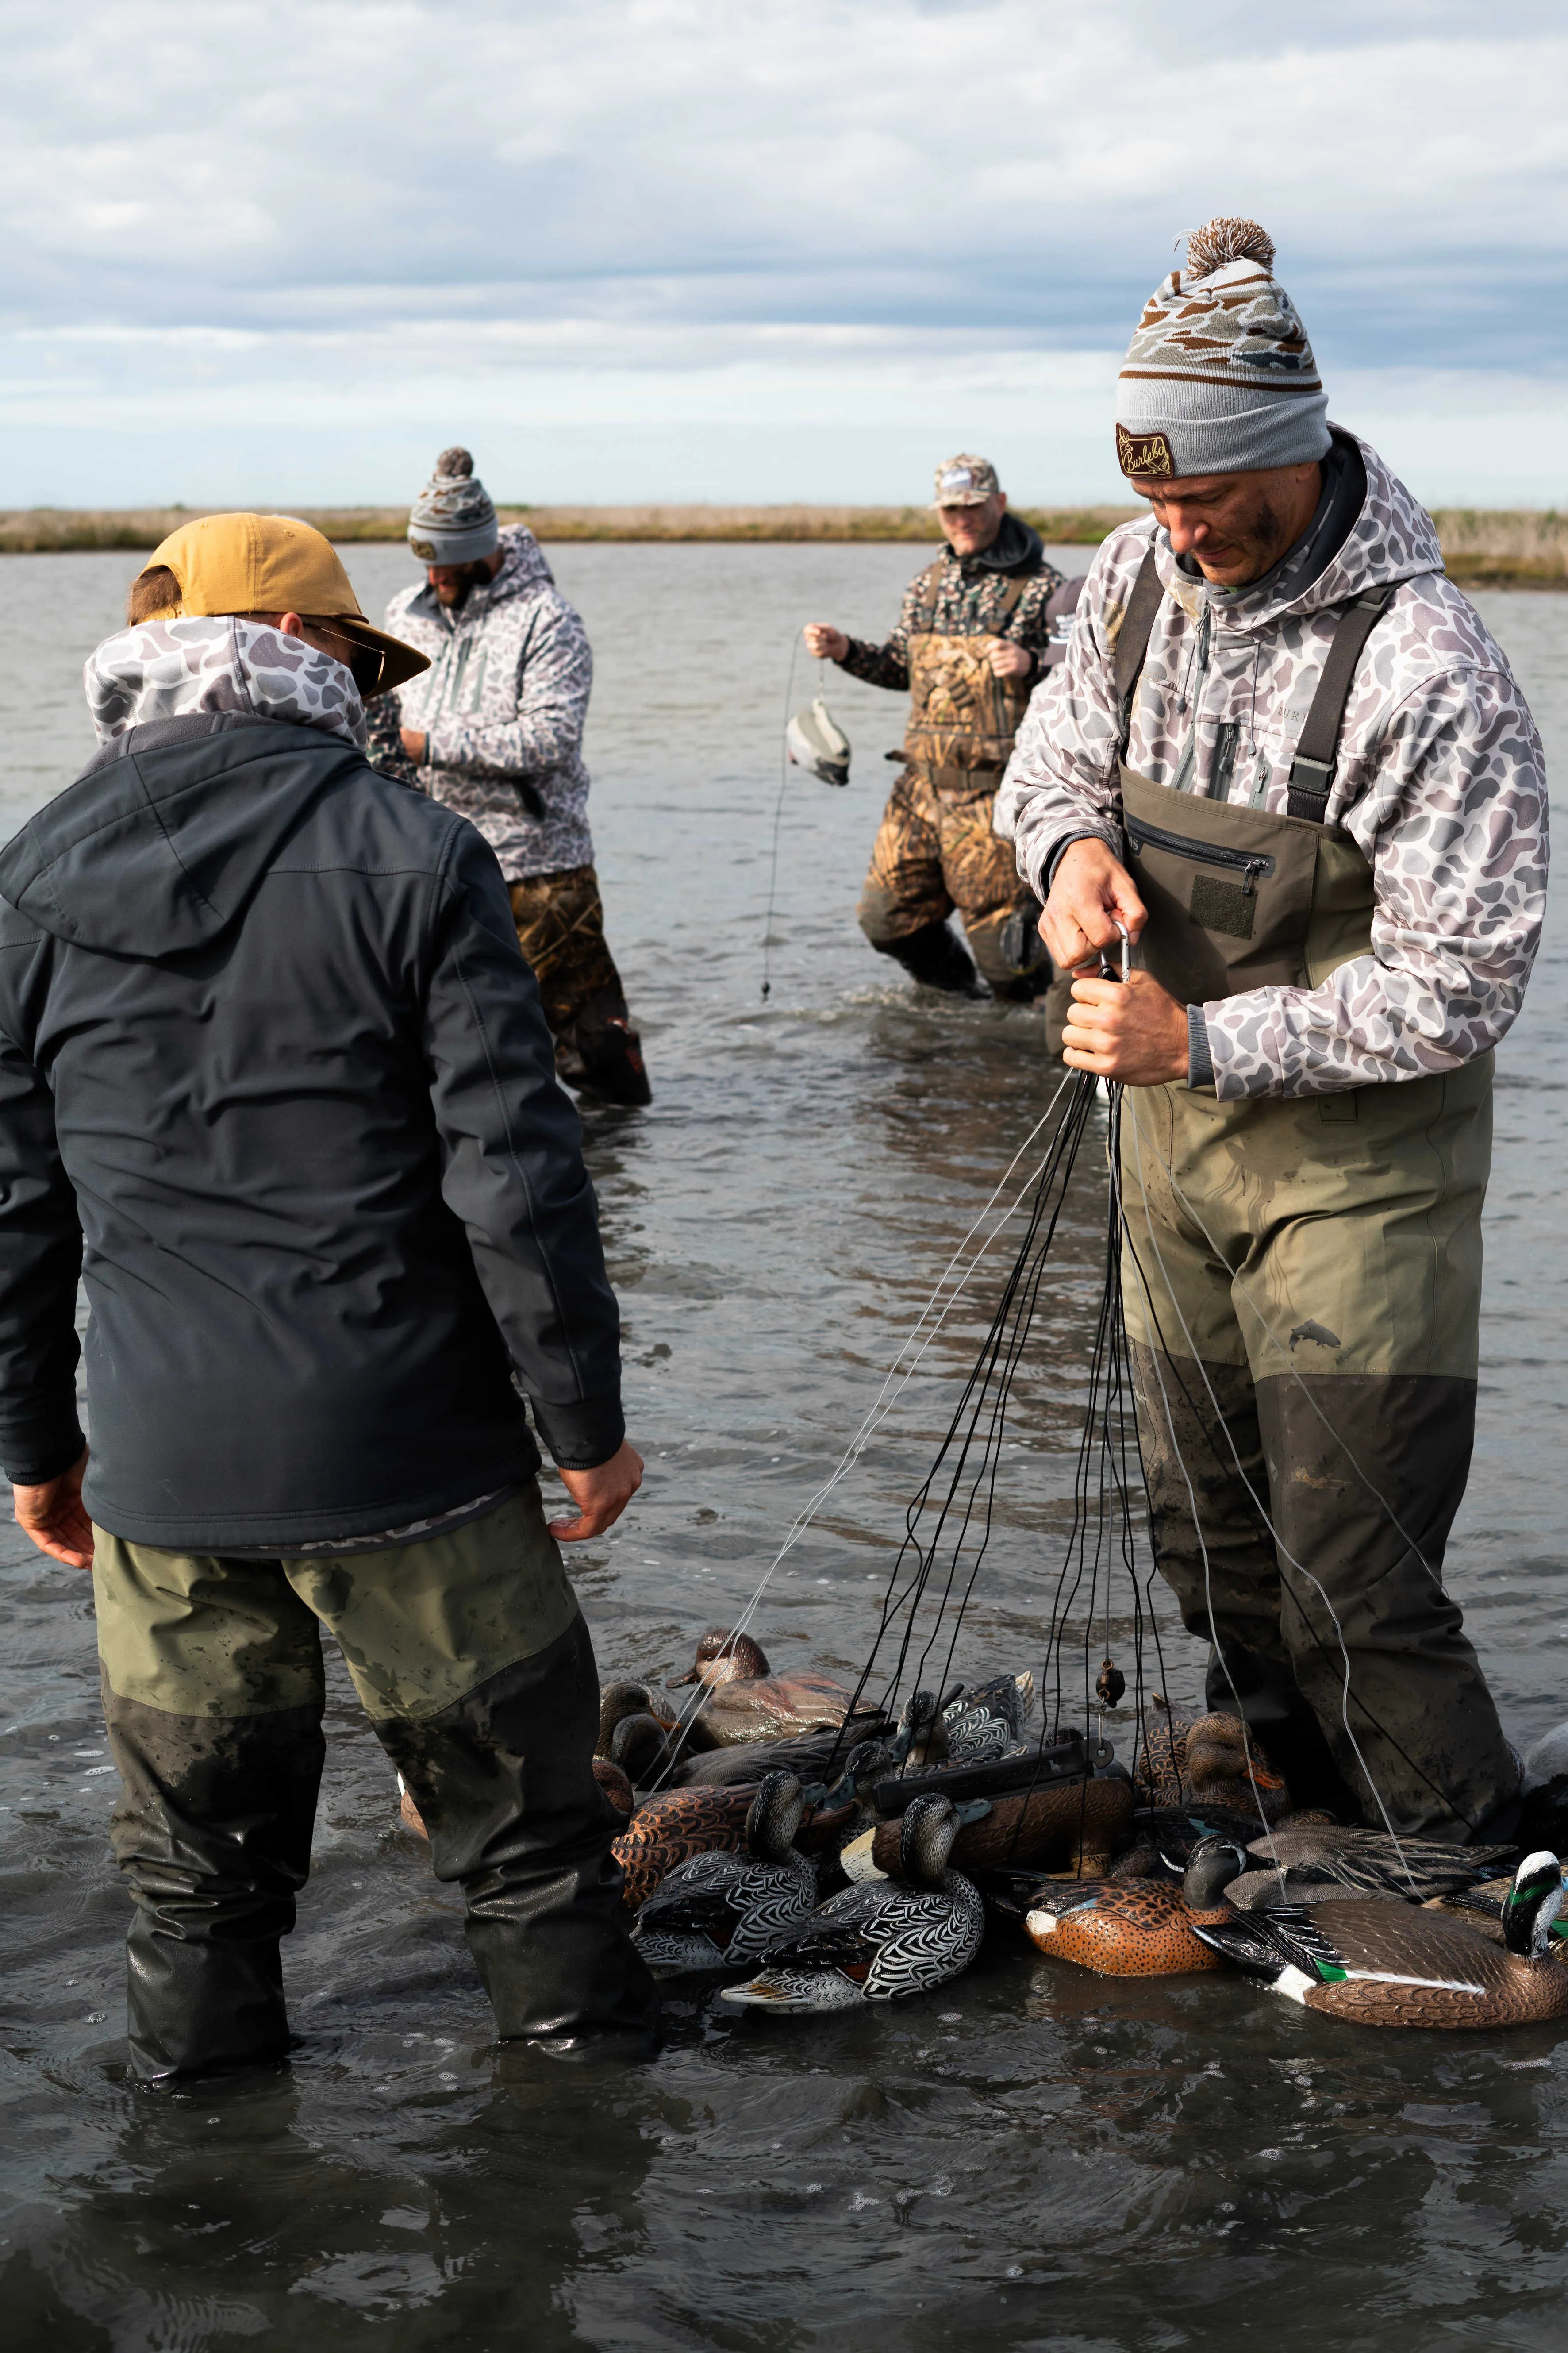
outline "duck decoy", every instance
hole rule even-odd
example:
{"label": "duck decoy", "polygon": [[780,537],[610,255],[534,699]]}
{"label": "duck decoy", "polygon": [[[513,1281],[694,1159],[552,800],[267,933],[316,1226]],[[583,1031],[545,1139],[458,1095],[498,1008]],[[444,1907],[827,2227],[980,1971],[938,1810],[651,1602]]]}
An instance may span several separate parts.
{"label": "duck decoy", "polygon": [[750,1633],[710,1628],[699,1641],[695,1664],[687,1675],[674,1679],[674,1686],[701,1683],[706,1693],[694,1718],[712,1746],[735,1746],[840,1726],[852,1705],[853,1693],[834,1679],[807,1670],[774,1675],[762,1647]]}
{"label": "duck decoy", "polygon": [[1542,1849],[1523,1859],[1504,1903],[1502,1948],[1459,1917],[1382,1897],[1340,1900],[1308,1907],[1244,1912],[1229,1907],[1228,1920],[1194,1923],[1194,1933],[1214,1950],[1311,2011],[1366,2025],[1448,2030],[1488,2028],[1545,2021],[1568,2015],[1568,1970],[1551,1954],[1549,1935],[1564,1896],[1558,1856]]}
{"label": "duck decoy", "polygon": [[816,1867],[793,1843],[805,1804],[800,1782],[791,1774],[770,1774],[756,1791],[745,1819],[742,1851],[699,1852],[677,1864],[642,1905],[633,1932],[633,1944],[657,1976],[710,1970],[755,1960],[793,1921],[812,1910],[818,1897]]}
{"label": "duck decoy", "polygon": [[[623,1902],[634,1911],[645,1904],[671,1871],[692,1856],[713,1852],[742,1852],[744,1848],[747,1820],[762,1782],[663,1789],[644,1799],[611,1848],[625,1874]],[[852,1793],[847,1798],[815,1785],[805,1790],[805,1810],[794,1841],[799,1852],[815,1858],[835,1854],[839,1840],[854,1823],[856,1810]]]}
{"label": "duck decoy", "polygon": [[1001,1675],[979,1685],[964,1687],[939,1711],[947,1758],[974,1762],[1004,1754],[1019,1745],[1036,1699],[1033,1673],[1026,1670],[1018,1674]]}
{"label": "duck decoy", "polygon": [[595,1754],[607,1758],[611,1756],[614,1735],[620,1721],[643,1715],[650,1716],[663,1732],[676,1729],[679,1713],[657,1687],[645,1682],[623,1679],[610,1682],[602,1688]]}
{"label": "duck decoy", "polygon": [[1155,1806],[1223,1805],[1272,1821],[1292,1810],[1285,1778],[1273,1769],[1250,1728],[1240,1718],[1215,1713],[1192,1722],[1173,1711],[1152,1705],[1144,1711],[1142,1748],[1134,1767],[1134,1780],[1147,1801]]}
{"label": "duck decoy", "polygon": [[[1113,1849],[1126,1831],[1132,1814],[1132,1788],[1127,1781],[1115,1778],[1082,1780],[988,1799],[982,1813],[961,1827],[951,1858],[953,1867],[966,1872],[1004,1866],[1045,1869],[1049,1862],[1076,1875],[1100,1877],[1109,1871]],[[893,1875],[899,1865],[900,1820],[884,1820],[865,1831],[841,1852],[841,1862],[851,1880]]]}
{"label": "duck decoy", "polygon": [[839,1778],[855,1746],[889,1733],[893,1727],[888,1715],[874,1713],[849,1717],[840,1729],[821,1731],[776,1741],[754,1742],[679,1760],[668,1776],[672,1787],[718,1786],[735,1781],[758,1782],[769,1769],[793,1770],[805,1783]]}
{"label": "duck decoy", "polygon": [[1427,1840],[1393,1837],[1365,1829],[1331,1825],[1310,1827],[1291,1824],[1249,1841],[1247,1873],[1228,1890],[1228,1901],[1242,1910],[1318,1904],[1350,1896],[1390,1895],[1417,1905],[1473,1887],[1517,1851],[1507,1846],[1465,1847]]}
{"label": "duck decoy", "polygon": [[1184,1974],[1223,1967],[1221,1957],[1198,1940],[1197,1925],[1229,1915],[1224,1890],[1243,1872],[1247,1853],[1233,1839],[1215,1836],[1198,1842],[1179,1885],[1162,1880],[1108,1879],[1097,1883],[1047,1882],[1026,1899],[1023,1925],[1038,1949],[1101,1975],[1136,1977]]}
{"label": "duck decoy", "polygon": [[984,1908],[973,1882],[950,1866],[951,1851],[961,1824],[949,1799],[934,1796],[912,1801],[900,1824],[900,1880],[851,1884],[772,1942],[763,1956],[759,1973],[742,1986],[725,1989],[721,1999],[742,2005],[787,2011],[823,2011],[922,1992],[948,1982],[967,1968],[981,1947],[984,1925]]}

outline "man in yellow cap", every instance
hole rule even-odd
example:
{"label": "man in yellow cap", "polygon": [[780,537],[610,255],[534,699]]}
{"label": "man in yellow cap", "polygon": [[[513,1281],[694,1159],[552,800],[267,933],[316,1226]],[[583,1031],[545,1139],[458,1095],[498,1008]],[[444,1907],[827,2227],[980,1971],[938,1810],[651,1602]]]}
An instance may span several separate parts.
{"label": "man in yellow cap", "polygon": [[[1034,926],[1037,903],[1021,882],[1011,849],[993,830],[994,798],[1035,684],[1065,652],[1065,627],[1081,582],[1068,582],[1045,560],[1039,534],[1010,512],[994,467],[982,457],[961,453],[937,468],[934,509],[948,546],[907,589],[898,624],[885,643],[876,647],[822,622],[805,628],[806,649],[868,682],[911,695],[910,718],[901,754],[906,764],[887,804],[857,913],[871,946],[902,965],[917,981],[952,994],[1029,999],[1046,991],[1052,971]],[[955,906],[962,915],[971,955],[948,926]]]}
{"label": "man in yellow cap", "polygon": [[[598,1694],[592,1649],[557,1547],[610,1526],[640,1482],[619,1407],[618,1330],[579,1138],[494,854],[468,822],[369,767],[363,697],[414,675],[424,658],[368,623],[328,542],[288,518],[221,514],[189,524],[160,547],[132,589],[129,627],[97,648],[84,672],[100,751],[0,854],[0,1451],[21,1525],[46,1553],[93,1574],[106,1721],[122,1786],[111,1834],[136,1906],[128,1945],[132,2063],[150,2081],[279,2060],[289,2048],[279,1948],[307,1873],[323,1753],[321,1627],[336,1635],[364,1706],[426,1820],[437,1873],[463,1885],[469,1940],[503,2035],[561,2048],[647,2043],[655,1994],[622,1926],[611,1813],[591,1773]],[[580,1515],[545,1525],[524,1398]],[[78,1271],[88,1289],[89,1453],[76,1412]]]}

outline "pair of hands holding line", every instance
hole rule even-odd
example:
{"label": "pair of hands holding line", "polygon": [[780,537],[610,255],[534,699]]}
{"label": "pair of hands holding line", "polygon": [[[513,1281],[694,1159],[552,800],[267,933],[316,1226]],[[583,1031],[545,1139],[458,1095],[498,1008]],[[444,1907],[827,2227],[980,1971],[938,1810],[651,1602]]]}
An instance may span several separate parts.
{"label": "pair of hands holding line", "polygon": [[[1032,672],[1035,659],[1026,648],[1005,639],[994,639],[987,649],[990,666],[995,677],[1023,676]],[[842,661],[849,650],[850,640],[847,635],[830,624],[810,624],[802,632],[807,651],[816,658]]]}
{"label": "pair of hands holding line", "polygon": [[1147,923],[1147,912],[1127,871],[1101,841],[1086,838],[1071,844],[1059,860],[1038,927],[1058,971],[1074,971],[1073,1001],[1062,1036],[1067,1066],[1133,1087],[1185,1082],[1189,1066],[1187,1011],[1147,972],[1133,970],[1125,982],[1098,976],[1099,952],[1121,947],[1120,923],[1135,942]]}
{"label": "pair of hands holding line", "polygon": [[[47,1482],[31,1485],[13,1483],[15,1520],[37,1548],[61,1563],[83,1571],[92,1568],[94,1532],[81,1499],[82,1482],[89,1457],[87,1448],[68,1471]],[[604,1463],[586,1469],[559,1469],[559,1475],[579,1515],[573,1520],[551,1520],[548,1530],[562,1544],[595,1537],[615,1524],[641,1484],[644,1463],[628,1440],[624,1440],[616,1453]]]}

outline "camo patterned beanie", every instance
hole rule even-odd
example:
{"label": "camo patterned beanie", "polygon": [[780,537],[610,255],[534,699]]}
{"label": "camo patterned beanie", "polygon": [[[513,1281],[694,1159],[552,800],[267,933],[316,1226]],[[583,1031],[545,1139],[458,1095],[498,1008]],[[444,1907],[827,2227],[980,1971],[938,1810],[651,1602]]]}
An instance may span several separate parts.
{"label": "camo patterned beanie", "polygon": [[1326,396],[1302,322],[1273,273],[1275,248],[1265,231],[1251,221],[1222,216],[1188,237],[1185,270],[1172,270],[1147,302],[1119,377],[1116,433],[1118,458],[1122,473],[1140,478],[1168,478],[1253,470],[1321,459],[1330,449]]}
{"label": "camo patterned beanie", "polygon": [[481,480],[473,478],[473,459],[467,449],[456,446],[444,450],[437,459],[433,477],[416,500],[410,512],[406,535],[415,556],[426,565],[457,565],[473,562],[494,552],[499,544],[499,525],[495,508]]}

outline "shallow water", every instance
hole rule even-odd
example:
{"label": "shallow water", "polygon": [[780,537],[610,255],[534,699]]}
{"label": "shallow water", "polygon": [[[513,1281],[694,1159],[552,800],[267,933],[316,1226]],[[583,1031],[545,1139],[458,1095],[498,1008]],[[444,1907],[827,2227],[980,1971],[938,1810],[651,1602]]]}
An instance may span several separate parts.
{"label": "shallow water", "polygon": [[[7,2345],[187,2353],[274,2331],[292,2347],[722,2348],[1008,2347],[1142,2353],[1267,2334],[1282,2348],[1555,2347],[1568,2263],[1568,2045],[1554,2029],[1464,2038],[1347,2035],[1234,1981],[1100,1982],[994,1939],[975,1971],[944,1994],[823,2023],[739,2020],[685,1999],[658,2063],[605,2077],[494,2052],[450,1895],[395,1822],[389,1771],[337,1672],[315,1867],[287,1959],[300,2052],[288,2080],[153,2097],[127,2090],[120,2036],[123,1900],[106,1857],[110,1792],[85,1584],[1,1539],[0,1860],[5,1903],[0,2190]],[[1038,1019],[1027,1011],[920,1002],[864,948],[852,911],[900,725],[899,703],[834,676],[828,693],[856,747],[849,789],[785,785],[769,1000],[759,992],[791,630],[812,616],[875,629],[912,567],[907,548],[563,547],[552,559],[596,640],[593,810],[611,932],[649,1051],[654,1111],[593,1117],[589,1145],[627,1324],[628,1412],[649,1476],[626,1528],[572,1561],[605,1669],[668,1670],[740,1605],[860,1421],[931,1289],[1048,1099]],[[1557,1503],[1568,1359],[1557,1314],[1568,985],[1554,935],[1500,1064],[1479,1460],[1449,1565],[1516,1738],[1558,1719],[1568,1610]],[[1101,1208],[1087,1149],[1004,1449],[994,1532],[958,1667],[1034,1662],[1068,1516]],[[868,1646],[891,1548],[990,1311],[1004,1250],[956,1312],[858,1467],[772,1578],[756,1622],[777,1663],[854,1667]],[[9,763],[0,818],[15,823],[72,774],[90,745],[77,679],[82,652],[111,624],[133,559],[79,555],[0,564]],[[1552,752],[1568,740],[1568,601],[1496,595],[1484,609],[1528,684]],[[410,576],[399,550],[351,551],[368,609]],[[1202,1662],[1165,1615],[1166,1687],[1192,1697]]]}

